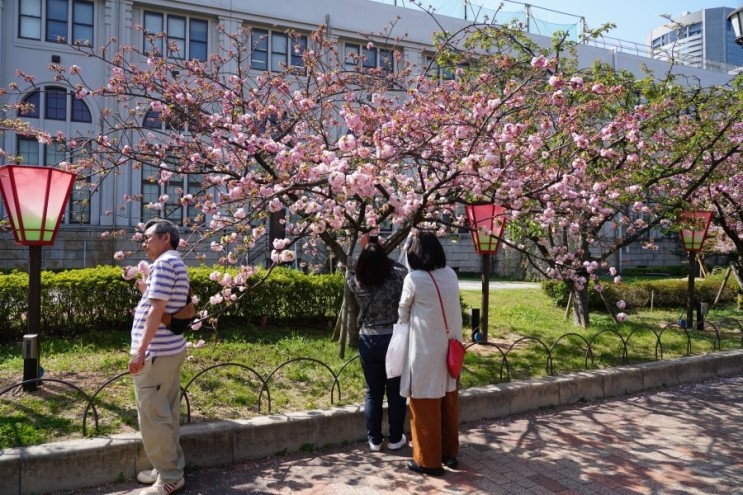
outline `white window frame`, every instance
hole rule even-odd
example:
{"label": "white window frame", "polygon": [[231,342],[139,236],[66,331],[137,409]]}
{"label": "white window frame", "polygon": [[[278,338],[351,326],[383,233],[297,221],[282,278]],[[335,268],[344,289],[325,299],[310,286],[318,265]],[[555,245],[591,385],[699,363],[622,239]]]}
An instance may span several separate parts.
{"label": "white window frame", "polygon": [[[73,44],[82,44],[92,46],[95,40],[96,9],[95,4],[92,0],[18,0],[18,9],[17,26],[19,38],[55,43],[62,42]],[[53,19],[50,15],[50,6],[57,2],[65,2],[67,10],[65,18]],[[51,29],[49,24],[54,22],[65,23],[65,36],[49,39]],[[86,13],[80,9],[91,10],[89,18],[82,19],[79,17]]]}
{"label": "white window frame", "polygon": [[[142,24],[144,28],[143,39],[143,52],[150,55],[166,56],[173,59],[206,61],[209,55],[209,19],[194,17],[184,15],[167,13],[145,9],[142,13]],[[174,43],[180,49],[165,54],[164,43],[170,44]],[[201,31],[196,29],[196,25],[205,27],[205,40],[195,35]],[[167,33],[167,37],[150,40],[150,36],[156,36],[161,33]],[[194,54],[196,47],[203,47],[203,53]]]}
{"label": "white window frame", "polygon": [[304,71],[303,51],[308,49],[309,39],[308,35],[256,27],[251,29],[251,39],[250,68],[253,70],[275,72],[282,72],[288,69],[295,71]]}
{"label": "white window frame", "polygon": [[359,68],[363,70],[380,69],[385,73],[389,73],[394,72],[395,68],[394,51],[391,49],[377,47],[369,48],[365,45],[357,42],[346,42],[344,45],[344,65],[350,70],[358,70]]}
{"label": "white window frame", "polygon": [[[186,207],[180,206],[180,198],[187,193],[195,196],[202,190],[201,175],[189,174],[175,174],[165,183],[160,183],[158,179],[161,169],[153,165],[143,165],[141,169],[141,208],[140,221],[145,222],[153,218],[160,217],[168,219],[179,225],[186,226],[194,223],[200,214],[203,223],[204,214],[195,210],[195,206],[190,204]],[[169,201],[165,205],[163,211],[145,208],[150,203],[157,203],[160,197],[166,193],[169,197]]]}

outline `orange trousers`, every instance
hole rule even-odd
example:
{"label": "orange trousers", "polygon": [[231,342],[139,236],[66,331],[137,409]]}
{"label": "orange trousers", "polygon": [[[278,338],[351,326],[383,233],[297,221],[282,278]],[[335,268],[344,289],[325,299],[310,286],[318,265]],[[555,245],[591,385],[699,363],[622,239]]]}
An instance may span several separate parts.
{"label": "orange trousers", "polygon": [[458,433],[459,429],[459,409],[458,390],[446,393],[445,397],[432,399],[416,399],[411,397],[409,401],[410,411],[410,421],[414,462],[420,466],[430,468],[438,468],[442,466],[442,457],[456,457],[459,449]]}

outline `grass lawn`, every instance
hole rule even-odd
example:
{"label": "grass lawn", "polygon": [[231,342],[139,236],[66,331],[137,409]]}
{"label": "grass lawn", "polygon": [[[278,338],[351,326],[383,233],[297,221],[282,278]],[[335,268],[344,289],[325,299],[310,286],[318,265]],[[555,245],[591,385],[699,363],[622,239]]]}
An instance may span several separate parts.
{"label": "grass lawn", "polygon": [[[328,329],[281,328],[222,322],[217,333],[204,331],[189,333],[188,338],[193,344],[202,339],[207,344],[200,348],[191,347],[181,383],[186,386],[192,378],[198,377],[188,388],[191,419],[196,422],[242,418],[265,414],[278,413],[330,407],[363,402],[364,380],[354,351],[348,351],[345,360],[338,358],[338,345],[330,339],[332,331]],[[462,388],[540,376],[547,374],[548,350],[552,353],[554,373],[585,370],[587,342],[591,342],[594,358],[587,361],[589,369],[620,365],[625,341],[630,363],[655,360],[657,334],[667,324],[678,320],[684,309],[644,311],[631,314],[627,322],[617,326],[607,314],[591,313],[591,328],[578,329],[565,316],[565,309],[554,306],[540,289],[493,290],[490,295],[489,345],[477,345],[469,348],[462,377]],[[9,392],[0,397],[0,448],[43,443],[82,435],[82,419],[87,403],[74,389],[54,382],[46,382],[38,391],[31,393]],[[125,371],[128,358],[128,333],[100,333],[75,338],[41,340],[41,364],[45,369],[44,378],[70,381],[91,395],[109,379]],[[137,426],[131,378],[126,375],[107,386],[98,396],[95,403],[99,417],[99,435],[135,430]],[[0,392],[22,379],[23,362],[19,344],[0,346]],[[661,339],[663,358],[686,355],[687,335],[675,327],[664,332]],[[713,351],[713,332],[693,332],[691,339],[692,355]],[[737,327],[729,326],[721,333],[722,349],[741,348],[741,334]],[[712,310],[707,318],[714,323],[730,317],[743,322],[740,312],[731,306]],[[463,301],[470,307],[480,307],[480,291],[463,291]],[[87,420],[87,434],[92,435],[95,429],[91,410]],[[334,375],[338,377],[338,387],[334,386]]]}

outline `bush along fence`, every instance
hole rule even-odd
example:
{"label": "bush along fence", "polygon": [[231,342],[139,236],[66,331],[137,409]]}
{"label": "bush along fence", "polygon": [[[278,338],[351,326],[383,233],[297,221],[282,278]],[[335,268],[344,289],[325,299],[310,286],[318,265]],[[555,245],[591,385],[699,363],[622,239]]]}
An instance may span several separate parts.
{"label": "bush along fence", "polygon": [[[140,297],[132,282],[123,279],[120,267],[106,267],[42,273],[41,292],[41,315],[40,330],[45,336],[62,337],[93,331],[126,330],[131,327],[132,311]],[[343,282],[342,275],[308,275],[293,269],[276,268],[267,279],[250,290],[249,294],[227,310],[224,315],[247,319],[253,322],[270,322],[288,324],[301,321],[305,324],[322,323],[334,320],[341,305]],[[20,272],[0,275],[0,341],[18,341],[27,330],[28,275]],[[189,268],[193,293],[206,302],[222,288],[209,277],[214,269],[207,267]],[[260,272],[248,280],[251,286],[263,278],[264,272]]]}
{"label": "bush along fence", "polygon": [[[621,300],[625,301],[628,310],[640,308],[659,307],[673,307],[684,308],[687,302],[688,292],[688,282],[686,278],[672,279],[647,280],[618,284],[604,284],[602,292],[604,299],[613,307],[615,303]],[[721,303],[735,301],[739,291],[736,282],[727,283],[720,292],[724,278],[719,276],[712,276],[696,281],[694,289],[696,302],[713,303],[716,299]],[[546,294],[559,306],[566,306],[569,296],[569,289],[563,282],[555,280],[542,281],[542,287]],[[606,311],[606,307],[598,292],[592,289],[589,292],[589,309],[597,311]]]}
{"label": "bush along fence", "polygon": [[[743,348],[743,321],[728,318],[716,323],[706,320],[701,328],[683,328],[674,322],[659,329],[652,327],[634,329],[627,336],[616,330],[603,330],[588,338],[575,333],[566,333],[552,343],[533,337],[523,337],[506,346],[489,343],[469,343],[461,380],[466,383],[468,373],[472,373],[478,355],[477,346],[491,351],[485,353],[498,370],[491,376],[499,376],[501,381],[512,381],[512,362],[522,353],[530,352],[531,347],[538,349],[547,376],[559,373],[556,361],[564,359],[567,363],[577,355],[582,363],[581,370],[595,369],[596,344],[599,338],[609,337],[615,342],[611,347],[617,364],[652,360],[644,350],[634,347],[639,332],[652,332],[655,361],[663,359],[665,345],[669,342],[684,349],[680,354],[691,355],[724,348]],[[200,406],[193,401],[198,389],[211,390],[216,386],[230,386],[220,373],[227,369],[243,373],[242,382],[255,386],[254,400],[243,403],[244,407],[254,407],[258,414],[270,415],[281,411],[272,411],[271,386],[278,372],[299,365],[310,365],[321,370],[320,376],[326,376],[324,384],[332,406],[342,399],[344,392],[343,385],[354,378],[346,377],[351,366],[359,366],[358,356],[354,356],[336,369],[322,361],[308,357],[292,358],[279,365],[264,376],[248,362],[228,362],[211,365],[195,373],[181,389],[181,398],[185,413],[183,421],[191,423],[193,409]],[[23,385],[33,382],[37,384],[54,384],[72,391],[84,407],[81,426],[82,436],[91,435],[88,426],[90,420],[93,424],[93,436],[100,433],[99,408],[115,409],[120,415],[133,413],[135,405],[110,407],[105,401],[107,389],[130,378],[127,372],[112,377],[91,391],[87,391],[73,381],[47,377],[15,383],[0,390],[0,400],[12,399],[17,401],[22,394]],[[530,378],[539,374],[532,368],[533,375],[525,378]],[[562,372],[578,370],[562,368]],[[226,418],[212,418],[213,421]]]}

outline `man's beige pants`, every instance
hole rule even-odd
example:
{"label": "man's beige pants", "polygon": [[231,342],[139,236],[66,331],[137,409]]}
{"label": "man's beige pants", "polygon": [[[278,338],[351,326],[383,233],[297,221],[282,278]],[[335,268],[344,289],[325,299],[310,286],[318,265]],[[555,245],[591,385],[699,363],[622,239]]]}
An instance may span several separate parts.
{"label": "man's beige pants", "polygon": [[185,461],[179,442],[180,424],[180,384],[181,368],[186,356],[186,351],[175,355],[147,358],[143,370],[134,376],[135,391],[137,402],[140,431],[146,456],[160,476],[164,483],[174,483],[183,478]]}

